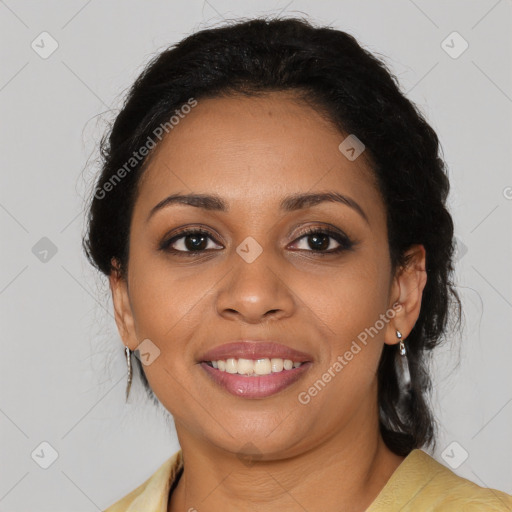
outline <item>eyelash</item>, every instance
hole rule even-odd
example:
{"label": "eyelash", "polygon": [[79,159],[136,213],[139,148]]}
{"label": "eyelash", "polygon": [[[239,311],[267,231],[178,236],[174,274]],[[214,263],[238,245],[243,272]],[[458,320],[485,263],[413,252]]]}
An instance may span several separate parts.
{"label": "eyelash", "polygon": [[[299,240],[308,236],[321,234],[326,235],[335,240],[340,246],[329,251],[307,250],[305,252],[310,252],[318,256],[324,256],[338,254],[344,251],[351,250],[355,244],[347,236],[343,234],[328,228],[307,228],[294,240]],[[160,244],[159,249],[180,256],[189,257],[206,253],[212,251],[211,249],[206,249],[194,251],[183,251],[170,248],[173,243],[189,235],[196,235],[205,236],[217,243],[213,238],[210,232],[200,228],[186,228],[175,234],[172,238],[165,240]]]}

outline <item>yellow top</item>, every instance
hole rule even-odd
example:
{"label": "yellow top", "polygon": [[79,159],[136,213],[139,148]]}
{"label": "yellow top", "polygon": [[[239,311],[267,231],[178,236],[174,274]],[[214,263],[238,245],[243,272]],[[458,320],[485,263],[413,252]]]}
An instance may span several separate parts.
{"label": "yellow top", "polygon": [[[500,491],[481,487],[474,483],[457,475],[422,450],[415,449],[401,463],[366,512],[398,511],[403,512],[475,512],[512,511],[512,496]],[[182,451],[180,450],[164,462],[153,475],[137,488],[105,510],[104,512],[167,512],[169,491],[183,465]]]}

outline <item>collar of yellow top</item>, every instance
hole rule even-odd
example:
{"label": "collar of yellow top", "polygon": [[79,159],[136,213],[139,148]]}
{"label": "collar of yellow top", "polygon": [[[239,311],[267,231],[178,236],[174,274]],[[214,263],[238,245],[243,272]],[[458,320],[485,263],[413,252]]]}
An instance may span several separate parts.
{"label": "collar of yellow top", "polygon": [[421,450],[415,449],[405,458],[392,475],[366,512],[380,512],[389,511],[412,512],[427,511],[449,512],[462,510],[470,512],[512,511],[512,496],[500,491],[480,486],[473,482],[458,475]]}
{"label": "collar of yellow top", "polygon": [[[486,511],[499,511],[512,510],[512,497],[498,490],[483,488],[470,481],[458,476],[422,450],[415,449],[402,461],[366,512],[380,512],[398,510],[402,512],[432,510],[454,511],[455,507],[467,504],[486,507]],[[183,466],[182,450],[179,450],[162,464],[152,476],[129,494],[108,508],[103,512],[167,512],[169,491],[178,473]],[[463,510],[483,510],[478,508]]]}
{"label": "collar of yellow top", "polygon": [[182,451],[180,450],[162,464],[152,476],[139,486],[127,495],[103,511],[105,512],[167,512],[168,506],[169,490],[183,464]]}

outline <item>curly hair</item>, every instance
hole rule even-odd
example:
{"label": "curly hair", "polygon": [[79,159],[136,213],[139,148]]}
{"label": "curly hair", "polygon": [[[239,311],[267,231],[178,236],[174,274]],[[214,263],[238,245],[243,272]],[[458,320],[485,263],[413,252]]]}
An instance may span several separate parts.
{"label": "curly hair", "polygon": [[[127,276],[130,221],[140,179],[152,153],[140,161],[113,186],[108,187],[114,176],[160,125],[187,100],[244,94],[250,96],[275,91],[297,92],[304,100],[314,105],[343,133],[355,134],[365,145],[365,153],[371,161],[371,170],[386,207],[389,253],[393,271],[406,264],[405,252],[415,243],[425,246],[427,280],[423,293],[420,315],[408,338],[408,358],[411,376],[410,390],[404,394],[396,359],[396,347],[385,344],[378,367],[378,399],[380,431],[385,443],[394,453],[405,456],[413,449],[435,444],[435,422],[428,404],[431,381],[427,367],[429,352],[440,343],[446,332],[452,302],[457,305],[459,323],[461,312],[460,300],[451,280],[455,247],[453,222],[445,204],[450,186],[437,135],[413,103],[401,92],[397,79],[380,59],[361,47],[353,36],[329,27],[316,27],[306,20],[294,18],[259,18],[228,23],[222,26],[198,31],[155,56],[130,88],[124,103],[112,126],[101,142],[102,170],[89,208],[88,226],[83,245],[89,261],[106,276],[114,270],[113,261],[117,261],[122,275]],[[151,399],[157,401],[146,379],[140,361],[136,360],[142,380]]]}

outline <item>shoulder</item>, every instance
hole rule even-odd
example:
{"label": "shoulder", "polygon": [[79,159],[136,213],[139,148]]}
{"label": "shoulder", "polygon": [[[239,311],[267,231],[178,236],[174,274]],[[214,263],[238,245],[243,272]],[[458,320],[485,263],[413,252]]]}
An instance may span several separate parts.
{"label": "shoulder", "polygon": [[181,450],[173,455],[162,464],[159,467],[150,477],[135,489],[107,508],[102,512],[158,512],[167,510],[168,494],[171,486],[178,471],[181,467],[183,463]]}
{"label": "shoulder", "polygon": [[410,511],[418,512],[423,511],[450,512],[454,511],[475,512],[484,510],[489,512],[512,511],[512,496],[498,490],[482,487],[471,481],[457,475],[452,471],[421,450],[413,450],[396,470],[370,507],[366,512],[375,512],[398,509],[404,512]]}

